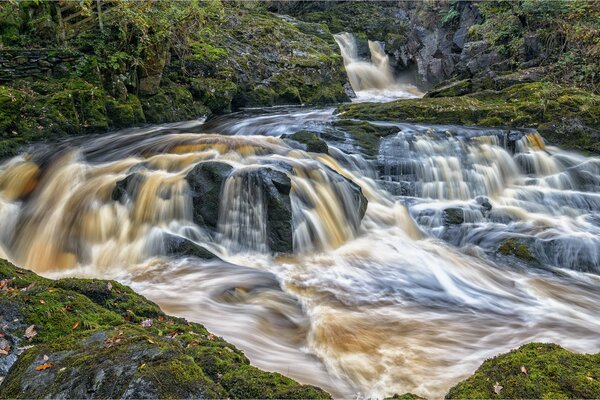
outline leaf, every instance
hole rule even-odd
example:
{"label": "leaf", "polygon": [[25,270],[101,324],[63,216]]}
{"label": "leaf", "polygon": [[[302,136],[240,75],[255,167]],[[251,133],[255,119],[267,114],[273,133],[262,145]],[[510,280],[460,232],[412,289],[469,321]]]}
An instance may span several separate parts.
{"label": "leaf", "polygon": [[48,361],[49,359],[50,358],[46,355],[44,355],[43,358],[44,361]]}
{"label": "leaf", "polygon": [[74,323],[72,327],[72,331],[73,330],[77,329],[80,324],[80,321],[78,321]]}
{"label": "leaf", "polygon": [[521,370],[522,373],[526,375],[528,374],[528,370],[525,366],[521,366],[520,370]]}
{"label": "leaf", "polygon": [[111,291],[113,287],[111,282],[109,282],[108,281],[107,286],[108,291]]}
{"label": "leaf", "polygon": [[0,349],[0,356],[4,356],[9,354],[10,350],[10,346],[5,349]]}
{"label": "leaf", "polygon": [[41,304],[45,304],[45,302],[42,298],[42,300],[39,300],[40,305]]}
{"label": "leaf", "polygon": [[30,340],[38,334],[36,330],[35,329],[35,325],[30,325],[25,331],[25,335],[24,333],[25,338],[26,338]]}
{"label": "leaf", "polygon": [[589,381],[594,381],[594,378],[589,376],[588,376],[585,378]]}
{"label": "leaf", "polygon": [[148,338],[148,343],[155,344],[155,342],[153,340],[149,339]]}
{"label": "leaf", "polygon": [[499,384],[497,381],[493,387],[494,392],[495,394],[499,394],[503,388],[503,386],[499,385]]}
{"label": "leaf", "polygon": [[35,368],[36,371],[41,371],[52,368],[53,366],[53,364],[51,363],[45,363],[41,365],[40,365]]}

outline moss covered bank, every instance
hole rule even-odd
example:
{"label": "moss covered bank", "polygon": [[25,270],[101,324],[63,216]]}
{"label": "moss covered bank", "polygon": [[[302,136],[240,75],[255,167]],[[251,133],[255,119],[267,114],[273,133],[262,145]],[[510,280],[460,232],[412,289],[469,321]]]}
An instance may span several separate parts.
{"label": "moss covered bank", "polygon": [[49,280],[0,260],[0,398],[330,398],[329,394],[318,388],[300,384],[277,373],[264,372],[252,366],[242,352],[229,343],[207,331],[202,325],[166,315],[154,304],[125,286],[113,281],[78,279]]}

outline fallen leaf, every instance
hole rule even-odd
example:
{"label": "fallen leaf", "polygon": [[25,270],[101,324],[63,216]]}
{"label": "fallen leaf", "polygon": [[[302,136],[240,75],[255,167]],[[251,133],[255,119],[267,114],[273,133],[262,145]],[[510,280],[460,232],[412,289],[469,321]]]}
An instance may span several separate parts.
{"label": "fallen leaf", "polygon": [[69,312],[71,312],[73,310],[73,306],[70,304],[66,306],[65,305],[65,310]]}
{"label": "fallen leaf", "polygon": [[39,304],[45,304],[45,301],[43,300],[38,301],[41,303]]}
{"label": "fallen leaf", "polygon": [[589,381],[594,381],[594,378],[589,376],[588,376],[585,378]]}
{"label": "fallen leaf", "polygon": [[523,374],[528,374],[528,370],[525,366],[521,366],[521,368],[520,369]]}
{"label": "fallen leaf", "polygon": [[52,368],[53,366],[53,364],[51,363],[45,363],[41,365],[40,365],[35,368],[36,371],[41,371]]}
{"label": "fallen leaf", "polygon": [[108,281],[107,286],[108,291],[111,291],[113,287],[111,282],[109,282]]}
{"label": "fallen leaf", "polygon": [[34,286],[35,288],[35,283],[36,282],[32,283],[26,287],[21,289],[21,291],[27,291],[33,288]]}
{"label": "fallen leaf", "polygon": [[144,363],[140,365],[139,369],[142,369],[147,365]]}
{"label": "fallen leaf", "polygon": [[149,339],[148,338],[148,342],[152,344],[156,344],[155,343],[153,340]]}
{"label": "fallen leaf", "polygon": [[78,325],[79,327],[80,321],[78,321],[74,323],[72,327],[73,330],[77,329]]}
{"label": "fallen leaf", "polygon": [[44,361],[48,361],[49,359],[50,358],[46,355],[44,355],[43,358]]}
{"label": "fallen leaf", "polygon": [[25,331],[25,335],[24,333],[25,338],[29,339],[30,340],[37,335],[37,331],[35,329],[35,325],[30,325]]}
{"label": "fallen leaf", "polygon": [[65,367],[61,368],[60,367],[59,372],[63,373],[62,372],[66,371],[67,368]]}
{"label": "fallen leaf", "polygon": [[497,381],[493,387],[494,392],[495,394],[499,394],[503,388],[503,386],[499,385],[499,384]]}
{"label": "fallen leaf", "polygon": [[143,327],[151,327],[152,325],[152,321],[151,319],[147,319],[143,321],[142,320],[141,325]]}
{"label": "fallen leaf", "polygon": [[160,322],[163,322],[164,320],[164,318],[161,314],[158,318],[159,323]]}

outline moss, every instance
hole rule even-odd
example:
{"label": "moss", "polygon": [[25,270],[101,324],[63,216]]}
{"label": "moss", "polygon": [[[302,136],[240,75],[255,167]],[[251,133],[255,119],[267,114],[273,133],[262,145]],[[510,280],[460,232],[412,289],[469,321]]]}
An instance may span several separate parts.
{"label": "moss", "polygon": [[192,78],[189,85],[191,93],[199,100],[209,108],[213,113],[217,114],[230,113],[232,110],[232,101],[239,87],[232,81],[223,79],[205,78]]}
{"label": "moss", "polygon": [[600,149],[600,140],[598,133],[600,126],[600,96],[573,87],[542,82],[534,82],[514,85],[499,91],[486,90],[457,97],[443,97],[405,100],[376,104],[351,104],[338,107],[337,112],[344,117],[368,120],[422,122],[441,124],[456,124],[490,126],[497,125],[513,127],[536,127],[550,142],[583,151],[596,152]]}
{"label": "moss", "polygon": [[16,126],[17,121],[20,116],[20,111],[25,97],[23,93],[10,87],[0,86],[0,135],[4,136],[11,135]]}
{"label": "moss", "polygon": [[302,130],[285,137],[306,145],[306,149],[308,152],[323,153],[328,154],[328,148],[327,143],[318,137],[315,133],[308,131]]}
{"label": "moss", "polygon": [[391,397],[385,399],[404,400],[425,400],[425,398],[424,398],[412,393],[405,393],[401,395],[397,394],[396,394]]}
{"label": "moss", "polygon": [[108,117],[111,126],[119,128],[131,126],[145,122],[145,118],[139,98],[134,95],[128,95],[126,101],[120,101],[109,97],[106,102],[107,117]]}
{"label": "moss", "polygon": [[384,126],[378,126],[364,121],[342,120],[338,120],[333,122],[334,127],[338,128],[351,135],[361,149],[369,156],[376,156],[378,152],[380,138],[396,133],[400,130],[396,127]]}
{"label": "moss", "polygon": [[[569,399],[577,398],[582,399],[592,399],[600,397],[600,354],[593,355],[572,353],[555,344],[530,343],[510,352],[485,361],[477,371],[470,377],[452,388],[445,397],[451,399],[487,399],[494,398],[517,399],[556,399],[560,398]],[[500,393],[496,394],[493,389],[496,382],[502,387]]]}
{"label": "moss", "polygon": [[[221,338],[211,334],[201,325],[163,314],[155,304],[136,294],[129,288],[113,281],[71,278],[54,281],[17,267],[0,259],[0,280],[5,280],[7,284],[0,293],[0,307],[5,311],[8,324],[2,330],[24,341],[25,327],[34,324],[37,334],[32,340],[36,345],[26,350],[11,368],[0,388],[0,398],[87,398],[92,393],[95,398],[300,398],[330,398],[327,393],[317,388],[300,384],[279,374],[264,372],[252,366],[242,352]],[[44,363],[50,363],[51,367],[42,371],[35,369]]]}
{"label": "moss", "polygon": [[129,288],[114,281],[99,280],[91,279],[62,279],[55,282],[56,286],[63,289],[73,291],[82,294],[95,303],[117,314],[126,316],[130,321],[137,322],[150,318],[157,318],[163,314],[158,306],[145,298],[137,294]]}
{"label": "moss", "polygon": [[505,255],[511,255],[516,257],[524,261],[529,262],[533,262],[538,260],[531,254],[528,246],[518,240],[513,238],[514,239],[508,239],[502,242],[498,249],[498,253]]}
{"label": "moss", "polygon": [[147,122],[156,123],[161,123],[182,120],[186,120],[198,118],[209,114],[210,110],[200,102],[194,100],[189,90],[182,86],[174,84],[168,84],[164,87],[161,87],[156,95],[143,98],[141,100],[142,105]]}
{"label": "moss", "polygon": [[309,398],[331,398],[326,392],[312,386],[306,385],[299,385],[296,382],[277,373],[270,373],[264,372],[250,366],[244,366],[225,374],[220,381],[221,385],[226,388],[230,396],[237,399],[248,398],[270,399],[287,398],[294,398],[298,399]]}

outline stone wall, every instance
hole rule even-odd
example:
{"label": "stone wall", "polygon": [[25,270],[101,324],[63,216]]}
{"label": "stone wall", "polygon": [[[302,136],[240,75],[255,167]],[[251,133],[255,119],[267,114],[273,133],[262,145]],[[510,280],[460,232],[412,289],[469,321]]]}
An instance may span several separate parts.
{"label": "stone wall", "polygon": [[5,82],[20,78],[34,77],[41,78],[58,78],[68,75],[69,71],[73,69],[80,57],[79,53],[61,50],[45,50],[0,50],[0,82]]}

